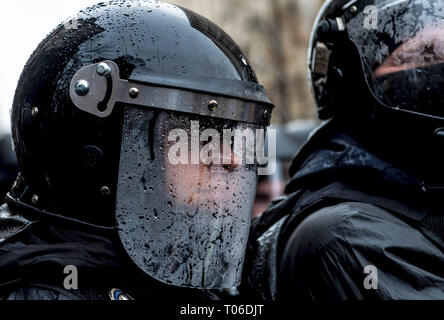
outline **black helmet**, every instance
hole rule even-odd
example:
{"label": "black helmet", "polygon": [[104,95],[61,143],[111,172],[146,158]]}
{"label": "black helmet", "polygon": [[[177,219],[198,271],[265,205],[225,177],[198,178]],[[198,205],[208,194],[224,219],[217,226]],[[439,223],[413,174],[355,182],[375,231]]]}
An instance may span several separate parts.
{"label": "black helmet", "polygon": [[134,262],[149,275],[163,282],[181,286],[208,288],[232,287],[238,283],[245,249],[257,176],[257,165],[229,167],[193,164],[188,167],[168,163],[171,130],[180,129],[186,132],[208,128],[230,129],[263,128],[269,124],[272,106],[244,55],[231,38],[218,27],[198,14],[170,4],[154,1],[113,1],[106,4],[102,3],[80,12],[75,18],[60,25],[40,44],[25,66],[16,91],[12,112],[13,137],[21,174],[8,199],[8,203],[44,217],[50,217],[101,228],[117,228],[123,246]]}
{"label": "black helmet", "polygon": [[442,85],[444,78],[442,74],[444,59],[443,37],[441,28],[444,22],[444,2],[432,0],[383,0],[363,1],[331,0],[324,4],[315,23],[312,34],[309,55],[309,73],[312,81],[313,91],[320,113],[321,118],[326,119],[337,113],[340,107],[354,102],[353,108],[359,108],[357,101],[369,100],[371,105],[387,112],[395,112],[411,118],[418,117],[426,121],[431,121],[439,127],[444,116]]}

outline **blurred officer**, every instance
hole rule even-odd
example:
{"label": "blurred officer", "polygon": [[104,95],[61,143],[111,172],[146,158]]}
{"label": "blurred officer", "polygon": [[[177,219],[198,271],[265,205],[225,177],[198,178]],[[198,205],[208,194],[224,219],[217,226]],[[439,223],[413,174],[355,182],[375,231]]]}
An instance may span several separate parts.
{"label": "blurred officer", "polygon": [[444,299],[444,217],[443,212],[444,180],[444,76],[444,1],[417,0],[397,1],[392,0],[354,1],[332,0],[323,5],[314,27],[310,49],[310,74],[320,118],[326,121],[312,136],[293,161],[290,171],[292,179],[286,188],[287,198],[274,203],[253,225],[245,276],[245,292],[263,299],[314,300],[359,299]]}

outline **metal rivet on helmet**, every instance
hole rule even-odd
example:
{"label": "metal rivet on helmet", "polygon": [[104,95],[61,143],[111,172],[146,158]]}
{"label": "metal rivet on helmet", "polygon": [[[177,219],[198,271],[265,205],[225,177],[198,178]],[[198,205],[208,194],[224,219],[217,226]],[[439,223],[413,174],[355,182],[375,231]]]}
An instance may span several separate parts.
{"label": "metal rivet on helmet", "polygon": [[40,200],[39,199],[38,195],[33,195],[31,199],[31,200],[33,204],[38,204],[36,203]]}
{"label": "metal rivet on helmet", "polygon": [[218,102],[215,100],[211,100],[208,105],[209,110],[213,112],[217,110],[218,106]]}
{"label": "metal rivet on helmet", "polygon": [[136,88],[131,88],[129,91],[129,96],[132,98],[137,98],[139,94],[139,90]]}
{"label": "metal rivet on helmet", "polygon": [[97,66],[97,70],[96,68],[97,74],[99,74],[101,76],[105,76],[105,77],[110,75],[111,73],[111,69],[108,64],[104,63],[99,63]]}
{"label": "metal rivet on helmet", "polygon": [[111,193],[110,188],[106,186],[103,186],[100,191],[103,196],[109,196]]}
{"label": "metal rivet on helmet", "polygon": [[34,117],[34,118],[38,116],[39,112],[39,109],[37,107],[33,107],[31,113],[32,117]]}
{"label": "metal rivet on helmet", "polygon": [[85,80],[80,80],[76,82],[75,87],[75,93],[79,96],[84,96],[87,94],[88,94],[90,88],[89,86],[89,82]]}

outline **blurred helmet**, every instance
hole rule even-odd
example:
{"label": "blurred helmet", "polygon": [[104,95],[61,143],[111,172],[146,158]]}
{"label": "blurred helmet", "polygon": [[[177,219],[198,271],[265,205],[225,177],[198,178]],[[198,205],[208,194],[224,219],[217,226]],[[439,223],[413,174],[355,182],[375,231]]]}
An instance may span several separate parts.
{"label": "blurred helmet", "polygon": [[[177,286],[204,288],[229,288],[238,284],[246,245],[257,179],[257,165],[217,165],[212,162],[172,163],[169,157],[176,141],[171,141],[171,132],[175,130],[192,136],[206,129],[225,130],[263,128],[268,125],[273,107],[244,55],[232,39],[217,26],[196,13],[170,4],[154,1],[114,1],[107,4],[102,3],[83,11],[54,30],[38,47],[25,66],[16,92],[12,113],[13,138],[22,176],[9,198],[9,203],[38,214],[100,228],[117,228],[123,247],[136,265],[153,278]],[[201,147],[204,141],[198,138],[184,144],[186,148],[178,152],[187,160],[193,155],[188,152],[193,146]]]}
{"label": "blurred helmet", "polygon": [[318,105],[321,118],[326,119],[337,113],[343,105],[352,104],[355,109],[366,100],[378,108],[401,113],[434,121],[444,119],[443,94],[444,38],[443,34],[444,14],[444,2],[432,0],[400,0],[347,1],[334,0],[325,2],[314,25],[309,52],[309,70],[315,98]]}

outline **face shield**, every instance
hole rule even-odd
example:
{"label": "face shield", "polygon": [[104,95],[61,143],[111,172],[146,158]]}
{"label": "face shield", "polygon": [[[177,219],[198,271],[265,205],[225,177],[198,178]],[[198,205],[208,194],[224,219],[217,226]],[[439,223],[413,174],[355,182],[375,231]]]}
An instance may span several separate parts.
{"label": "face shield", "polygon": [[362,6],[354,17],[349,11],[347,15],[353,16],[348,19],[346,27],[350,38],[359,50],[367,82],[372,93],[383,105],[396,109],[423,114],[434,117],[444,118],[444,95],[442,90],[444,83],[444,2],[440,1],[420,0],[408,0],[392,1],[367,1],[357,2],[356,6]]}
{"label": "face shield", "polygon": [[[257,182],[257,166],[254,159],[257,132],[264,134],[263,127],[268,125],[271,107],[259,85],[250,83],[209,81],[205,79],[207,93],[196,90],[199,80],[162,77],[136,70],[129,81],[119,79],[117,65],[107,60],[106,65],[110,68],[103,77],[96,75],[104,65],[98,64],[83,68],[74,77],[71,84],[71,98],[77,107],[97,116],[104,116],[111,113],[116,101],[125,105],[115,211],[119,235],[124,248],[136,265],[153,278],[170,285],[209,289],[233,287],[239,285],[248,236]],[[76,87],[83,87],[88,82],[88,93],[83,95],[80,89],[76,93]],[[107,92],[111,86],[113,92]],[[233,96],[240,93],[245,96]],[[105,98],[106,104],[100,103]],[[101,111],[97,106],[104,106]]]}

